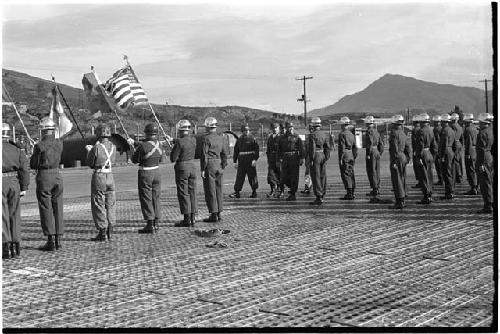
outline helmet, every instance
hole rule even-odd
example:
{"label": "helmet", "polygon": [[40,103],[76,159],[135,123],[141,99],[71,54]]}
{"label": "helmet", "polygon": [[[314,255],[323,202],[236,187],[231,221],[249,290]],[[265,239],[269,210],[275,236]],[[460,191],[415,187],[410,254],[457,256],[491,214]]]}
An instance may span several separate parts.
{"label": "helmet", "polygon": [[42,131],[45,130],[52,130],[56,128],[56,125],[52,118],[48,117],[43,117],[40,123],[40,127]]}
{"label": "helmet", "polygon": [[310,126],[314,127],[321,126],[321,119],[318,117],[315,117],[311,118],[310,122]]}
{"label": "helmet", "polygon": [[435,122],[441,122],[441,115],[436,115],[432,117],[432,120]]}
{"label": "helmet", "polygon": [[473,114],[471,113],[467,113],[463,115],[463,121],[466,122],[473,122],[474,118]]}
{"label": "helmet", "polygon": [[96,133],[97,137],[101,138],[102,137],[111,137],[111,130],[109,126],[105,124],[99,124],[96,129]]}
{"label": "helmet", "polygon": [[404,124],[404,117],[401,115],[394,115],[393,117],[392,115],[391,122],[393,124]]}
{"label": "helmet", "polygon": [[412,121],[413,123],[420,122],[420,115],[413,115],[412,117]]}
{"label": "helmet", "polygon": [[367,124],[373,124],[374,122],[374,117],[372,116],[367,116],[366,118],[365,116],[364,123]]}
{"label": "helmet", "polygon": [[443,114],[441,117],[441,121],[444,122],[450,122],[451,120],[451,116],[448,114]]}
{"label": "helmet", "polygon": [[150,135],[157,135],[158,133],[158,127],[157,125],[153,123],[150,123],[146,125],[144,129],[144,133]]}
{"label": "helmet", "polygon": [[459,115],[456,113],[452,113],[450,117],[451,120],[454,121],[458,121],[459,119]]}
{"label": "helmet", "polygon": [[180,131],[189,131],[191,127],[191,123],[187,120],[183,119],[177,123],[177,129]]}
{"label": "helmet", "polygon": [[217,127],[217,120],[213,117],[209,117],[205,119],[204,126],[208,128],[213,128]]}
{"label": "helmet", "polygon": [[339,121],[340,124],[350,124],[350,120],[347,116],[343,116]]}
{"label": "helmet", "polygon": [[421,122],[430,122],[430,116],[426,113],[422,113],[424,114],[419,115],[419,118]]}
{"label": "helmet", "polygon": [[9,124],[7,123],[3,123],[2,126],[2,138],[10,138],[10,133],[11,129]]}
{"label": "helmet", "polygon": [[293,128],[294,126],[292,122],[285,122],[285,128]]}
{"label": "helmet", "polygon": [[248,124],[246,123],[242,125],[240,129],[241,129],[242,132],[246,130],[249,130],[250,129]]}
{"label": "helmet", "polygon": [[489,113],[482,113],[478,116],[479,122],[489,124],[493,121],[494,117],[494,116]]}

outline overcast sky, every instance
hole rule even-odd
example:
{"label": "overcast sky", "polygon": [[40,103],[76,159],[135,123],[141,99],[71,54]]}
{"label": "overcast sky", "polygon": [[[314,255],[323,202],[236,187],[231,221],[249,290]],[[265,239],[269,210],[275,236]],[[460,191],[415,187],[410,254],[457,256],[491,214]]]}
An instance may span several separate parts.
{"label": "overcast sky", "polygon": [[229,2],[202,4],[144,4],[116,3],[108,5],[14,3],[3,3],[3,67],[49,79],[52,72],[59,82],[80,88],[82,75],[92,64],[103,81],[122,65],[122,55],[126,53],[151,102],[187,105],[239,105],[289,113],[301,113],[303,105],[295,100],[302,94],[302,82],[294,79],[302,75],[313,76],[307,83],[310,110],[332,104],[345,95],[361,90],[386,73],[399,74],[429,81],[467,86],[484,87],[477,81],[492,76],[492,35],[491,10],[489,2],[456,3],[386,3],[374,5],[356,3],[352,5],[318,2],[308,5],[295,2],[291,5],[270,1],[265,5],[233,5]]}

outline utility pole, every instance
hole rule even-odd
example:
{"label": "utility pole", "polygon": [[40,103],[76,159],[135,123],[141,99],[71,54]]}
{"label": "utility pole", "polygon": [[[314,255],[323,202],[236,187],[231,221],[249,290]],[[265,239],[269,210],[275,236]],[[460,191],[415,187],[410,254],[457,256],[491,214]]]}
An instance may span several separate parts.
{"label": "utility pole", "polygon": [[308,77],[304,76],[301,78],[296,78],[296,80],[304,81],[303,82],[303,94],[301,98],[297,99],[297,101],[302,102],[303,102],[304,106],[304,124],[307,129],[307,102],[311,100],[309,100],[307,99],[306,92],[306,80],[313,79],[313,77]]}
{"label": "utility pole", "polygon": [[488,93],[487,82],[491,82],[491,80],[483,79],[485,80],[478,81],[480,82],[484,82],[485,86],[485,96],[486,108],[486,112],[487,114],[489,109],[488,106]]}

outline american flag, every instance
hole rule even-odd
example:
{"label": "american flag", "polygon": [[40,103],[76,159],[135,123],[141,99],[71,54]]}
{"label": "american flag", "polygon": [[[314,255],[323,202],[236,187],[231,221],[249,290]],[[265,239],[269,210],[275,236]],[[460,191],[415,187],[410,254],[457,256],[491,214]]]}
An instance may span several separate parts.
{"label": "american flag", "polygon": [[107,80],[104,86],[106,91],[113,97],[117,105],[122,109],[126,109],[131,104],[141,104],[148,103],[147,97],[143,89],[131,67],[129,65],[124,68],[114,73],[111,78]]}

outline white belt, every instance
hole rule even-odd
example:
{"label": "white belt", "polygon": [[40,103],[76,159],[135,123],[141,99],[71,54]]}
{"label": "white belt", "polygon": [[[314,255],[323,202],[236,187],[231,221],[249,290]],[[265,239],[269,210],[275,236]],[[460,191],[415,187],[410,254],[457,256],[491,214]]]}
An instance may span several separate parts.
{"label": "white belt", "polygon": [[244,152],[239,152],[239,155],[246,155],[253,154],[256,152],[252,151],[242,151]]}
{"label": "white belt", "polygon": [[99,173],[111,173],[111,168],[109,167],[107,168],[105,168],[95,169],[94,172]]}
{"label": "white belt", "polygon": [[139,170],[152,170],[160,168],[158,167],[160,166],[155,166],[149,167],[139,166]]}

